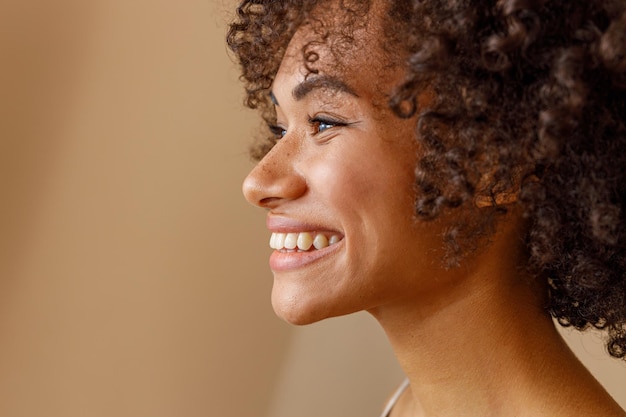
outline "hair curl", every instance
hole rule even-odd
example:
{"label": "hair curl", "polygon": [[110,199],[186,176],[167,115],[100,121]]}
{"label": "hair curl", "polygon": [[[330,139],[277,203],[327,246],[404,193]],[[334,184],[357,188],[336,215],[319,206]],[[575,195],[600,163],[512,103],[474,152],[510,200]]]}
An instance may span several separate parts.
{"label": "hair curl", "polygon": [[[394,93],[389,104],[399,117],[416,116],[418,94],[427,87],[437,93],[435,103],[417,115],[417,138],[423,143],[424,153],[416,168],[416,215],[431,220],[444,210],[467,204],[479,194],[491,198],[496,206],[498,195],[517,189],[529,223],[526,239],[530,271],[546,281],[549,297],[546,308],[561,325],[584,329],[591,326],[608,332],[607,349],[613,357],[626,358],[626,1],[617,0],[390,0],[388,14],[384,19],[386,40],[380,41],[387,54],[406,57],[407,77]],[[241,65],[247,106],[258,109],[266,121],[273,122],[275,115],[268,94],[288,43],[296,29],[309,18],[312,10],[322,2],[313,0],[243,0],[237,11],[237,18],[228,31],[227,42]],[[460,226],[449,235],[451,251],[459,255],[468,248],[478,232],[487,230],[491,218],[473,227]],[[341,7],[354,14],[358,4],[369,5],[369,1],[341,0]],[[253,155],[260,159],[274,144],[270,138]]]}

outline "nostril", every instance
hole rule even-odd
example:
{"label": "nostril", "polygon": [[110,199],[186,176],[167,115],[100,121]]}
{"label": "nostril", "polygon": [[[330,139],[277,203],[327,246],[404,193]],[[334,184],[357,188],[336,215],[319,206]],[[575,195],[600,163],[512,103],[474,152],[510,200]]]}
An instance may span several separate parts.
{"label": "nostril", "polygon": [[280,198],[274,197],[265,197],[267,198],[263,198],[259,201],[258,205],[262,207],[267,207],[271,206],[276,202],[280,200]]}

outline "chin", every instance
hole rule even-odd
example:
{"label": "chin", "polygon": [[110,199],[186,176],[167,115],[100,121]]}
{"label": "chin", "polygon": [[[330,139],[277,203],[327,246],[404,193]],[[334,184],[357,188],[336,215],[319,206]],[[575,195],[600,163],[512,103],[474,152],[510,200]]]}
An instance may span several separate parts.
{"label": "chin", "polygon": [[273,292],[272,295],[272,306],[276,315],[283,320],[291,324],[299,326],[311,324],[330,318],[351,314],[360,310],[346,307],[342,308],[336,303],[333,304],[330,299],[316,300],[307,297],[287,296]]}
{"label": "chin", "polygon": [[291,324],[300,326],[314,323],[324,319],[326,317],[309,310],[300,305],[292,305],[286,306],[281,303],[273,302],[273,308],[276,315],[283,320]]}
{"label": "chin", "polygon": [[300,297],[286,296],[272,293],[272,306],[276,315],[283,320],[291,324],[301,326],[315,323],[331,316],[328,312],[317,303],[313,303],[309,300]]}
{"label": "chin", "polygon": [[289,314],[291,313],[284,314],[275,310],[278,317],[290,324],[298,326],[303,326],[315,323],[324,319],[317,319],[309,316],[309,317],[296,314]]}

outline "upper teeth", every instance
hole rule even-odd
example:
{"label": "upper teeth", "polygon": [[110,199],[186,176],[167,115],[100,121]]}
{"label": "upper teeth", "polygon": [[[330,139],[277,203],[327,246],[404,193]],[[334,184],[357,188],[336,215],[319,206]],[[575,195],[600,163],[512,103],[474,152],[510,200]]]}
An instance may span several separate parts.
{"label": "upper teeth", "polygon": [[301,232],[299,233],[272,233],[269,244],[272,249],[280,250],[284,249],[289,250],[307,251],[312,248],[318,249],[322,249],[338,242],[341,240],[341,236],[333,234],[328,237],[320,232]]}

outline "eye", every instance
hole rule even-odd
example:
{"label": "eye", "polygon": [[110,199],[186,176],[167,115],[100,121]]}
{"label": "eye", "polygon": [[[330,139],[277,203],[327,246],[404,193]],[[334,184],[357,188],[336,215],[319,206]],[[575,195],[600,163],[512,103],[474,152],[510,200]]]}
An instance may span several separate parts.
{"label": "eye", "polygon": [[325,131],[334,127],[346,126],[348,123],[338,121],[323,117],[309,118],[309,123],[313,126],[315,134],[319,133],[323,133]]}
{"label": "eye", "polygon": [[277,125],[268,125],[269,129],[272,134],[275,138],[277,140],[281,139],[286,135],[287,131],[287,130]]}

